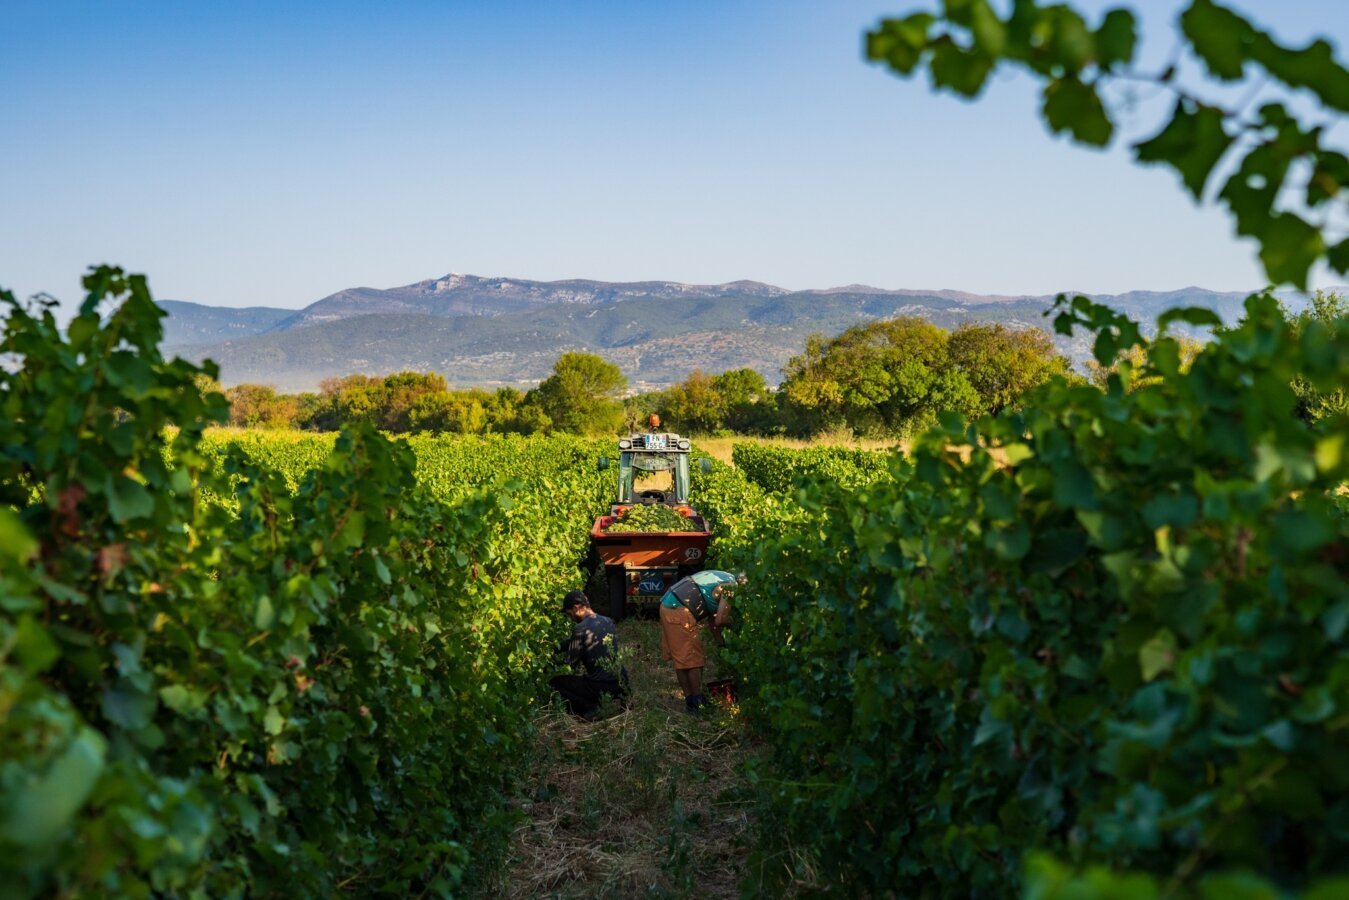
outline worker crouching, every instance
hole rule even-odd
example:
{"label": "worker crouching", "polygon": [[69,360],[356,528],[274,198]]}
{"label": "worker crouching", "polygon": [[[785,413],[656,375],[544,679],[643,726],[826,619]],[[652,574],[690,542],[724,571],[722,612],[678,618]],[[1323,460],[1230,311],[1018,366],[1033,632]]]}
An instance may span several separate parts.
{"label": "worker crouching", "polygon": [[665,659],[671,661],[688,710],[695,713],[706,701],[702,691],[702,671],[705,664],[706,652],[702,641],[701,628],[705,626],[718,646],[724,645],[722,630],[728,622],[731,595],[735,586],[744,583],[744,577],[717,570],[703,570],[680,580],[662,597],[660,608],[660,623],[662,654]]}
{"label": "worker crouching", "polygon": [[628,695],[628,674],[618,660],[616,627],[612,619],[595,613],[583,591],[572,591],[563,600],[563,611],[574,623],[572,634],[558,649],[559,657],[574,669],[581,668],[585,674],[557,675],[549,683],[564,700],[570,712],[585,719],[594,719],[599,713],[602,701],[607,697],[622,702]]}

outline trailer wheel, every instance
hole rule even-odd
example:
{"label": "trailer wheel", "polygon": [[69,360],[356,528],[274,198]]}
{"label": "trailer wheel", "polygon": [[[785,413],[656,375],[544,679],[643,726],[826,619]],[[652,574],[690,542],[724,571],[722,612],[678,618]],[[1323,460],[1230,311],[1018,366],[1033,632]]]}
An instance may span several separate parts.
{"label": "trailer wheel", "polygon": [[627,607],[627,586],[625,572],[621,566],[607,568],[609,616],[616,622],[621,621],[626,617]]}
{"label": "trailer wheel", "polygon": [[607,608],[608,600],[608,594],[607,567],[597,561],[591,563],[585,568],[586,576],[586,583],[584,589],[593,609],[599,610]]}

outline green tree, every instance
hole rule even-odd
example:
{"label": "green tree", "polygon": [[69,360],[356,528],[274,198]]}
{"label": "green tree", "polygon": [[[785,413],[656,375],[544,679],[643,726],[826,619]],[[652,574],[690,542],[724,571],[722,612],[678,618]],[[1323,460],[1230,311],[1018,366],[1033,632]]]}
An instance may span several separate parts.
{"label": "green tree", "polygon": [[970,415],[979,411],[980,398],[965,376],[951,366],[947,348],[948,332],[929,322],[912,316],[856,325],[829,341],[812,335],[803,354],[789,361],[782,390],[790,402],[805,412],[813,431],[843,425],[862,435],[903,435],[934,420],[937,413],[951,409]]}
{"label": "green tree", "polygon": [[597,355],[579,352],[567,352],[555,362],[553,374],[526,397],[535,402],[542,413],[550,422],[551,430],[587,435],[615,434],[622,425],[623,407],[617,396],[627,387],[627,380],[618,367]]}
{"label": "green tree", "polygon": [[1043,330],[1036,328],[1011,329],[999,323],[969,323],[959,327],[950,336],[947,347],[951,362],[966,378],[979,396],[981,414],[995,414],[1010,406],[1014,406],[1025,392],[1054,376],[1068,373],[1071,369],[1068,360],[1056,352],[1051,337]]}
{"label": "green tree", "polygon": [[528,401],[521,404],[513,417],[502,425],[500,430],[510,433],[515,433],[527,435],[538,433],[546,433],[552,429],[552,420],[537,402]]}
{"label": "green tree", "polygon": [[278,393],[275,387],[269,385],[241,384],[228,389],[224,393],[230,405],[229,424],[238,427],[261,428],[295,428],[300,414],[300,404],[298,398]]}
{"label": "green tree", "polygon": [[713,377],[712,386],[722,397],[725,407],[725,427],[740,433],[766,432],[773,430],[777,419],[777,411],[774,394],[770,391],[762,374],[755,369],[742,368],[724,372]]}
{"label": "green tree", "polygon": [[487,419],[487,429],[496,432],[504,432],[512,430],[510,426],[517,419],[525,394],[514,387],[504,386],[490,394],[486,394],[483,404]]}
{"label": "green tree", "polygon": [[416,398],[407,414],[408,426],[407,430],[417,432],[444,432],[460,434],[478,434],[484,430],[489,419],[481,399],[485,392],[463,391],[437,391],[422,394]]}
{"label": "green tree", "polygon": [[438,373],[423,373],[412,371],[403,371],[386,376],[377,394],[379,405],[377,417],[379,427],[392,432],[405,432],[411,430],[422,430],[414,428],[411,416],[412,409],[427,395],[444,394],[449,390],[446,379]]}
{"label": "green tree", "polygon": [[490,430],[504,431],[523,430],[518,421],[521,393],[513,389],[503,389],[506,393],[491,394],[481,389],[451,390],[441,374],[406,371],[379,378],[357,375],[323,381],[318,396],[291,398],[297,405],[297,416],[306,426],[319,430],[335,430],[345,425],[367,423],[387,431],[398,433],[427,431],[472,434]]}
{"label": "green tree", "polygon": [[379,424],[382,405],[382,379],[364,375],[350,375],[345,377],[324,379],[320,384],[320,398],[310,422],[312,426],[321,430],[336,430],[345,424],[369,423],[375,425]]}
{"label": "green tree", "polygon": [[664,393],[663,415],[667,426],[682,431],[710,433],[724,428],[727,405],[724,397],[717,389],[713,377],[696,368],[684,381],[673,386]]}
{"label": "green tree", "polygon": [[316,392],[303,392],[293,396],[297,405],[297,410],[295,426],[299,428],[310,429],[315,429],[315,420],[321,413],[323,404],[322,397]]}

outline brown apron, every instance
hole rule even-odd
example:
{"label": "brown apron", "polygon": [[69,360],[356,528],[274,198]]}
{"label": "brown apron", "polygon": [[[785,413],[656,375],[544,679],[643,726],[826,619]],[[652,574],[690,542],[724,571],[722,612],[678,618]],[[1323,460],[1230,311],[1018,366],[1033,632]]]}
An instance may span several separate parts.
{"label": "brown apron", "polygon": [[685,606],[671,609],[662,605],[659,610],[662,654],[664,659],[672,661],[676,669],[703,668],[705,661],[705,652],[702,642],[699,627],[690,611]]}

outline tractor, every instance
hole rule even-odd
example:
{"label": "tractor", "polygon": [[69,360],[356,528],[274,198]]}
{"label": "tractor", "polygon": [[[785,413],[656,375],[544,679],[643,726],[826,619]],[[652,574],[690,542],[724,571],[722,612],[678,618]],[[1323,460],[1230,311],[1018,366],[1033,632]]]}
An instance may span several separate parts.
{"label": "tractor", "polygon": [[[596,574],[602,566],[610,616],[617,621],[625,617],[630,609],[657,602],[676,581],[703,568],[711,532],[707,521],[688,504],[691,477],[690,440],[669,432],[638,433],[618,440],[618,495],[608,514],[595,519],[591,532],[591,568]],[[605,531],[630,507],[640,504],[663,504],[696,523],[697,530],[668,532],[639,532]],[[600,469],[608,469],[613,461],[608,457],[600,458]],[[705,472],[710,468],[710,460],[700,460]]]}

